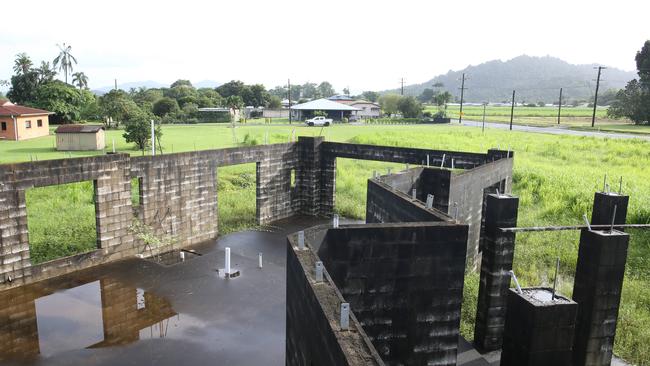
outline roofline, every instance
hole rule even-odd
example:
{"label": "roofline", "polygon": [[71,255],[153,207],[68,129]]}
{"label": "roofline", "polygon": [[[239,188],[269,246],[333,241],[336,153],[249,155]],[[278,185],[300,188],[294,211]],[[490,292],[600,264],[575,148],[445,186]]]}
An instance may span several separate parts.
{"label": "roofline", "polygon": [[0,116],[5,116],[12,117],[17,116],[15,117],[26,116],[34,116],[49,115],[56,114],[53,112],[45,112],[41,113],[36,113],[18,114],[0,114]]}

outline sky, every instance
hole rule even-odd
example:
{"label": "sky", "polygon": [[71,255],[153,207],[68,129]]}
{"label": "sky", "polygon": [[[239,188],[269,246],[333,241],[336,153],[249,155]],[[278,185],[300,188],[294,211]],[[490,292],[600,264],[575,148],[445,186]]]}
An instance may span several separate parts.
{"label": "sky", "polygon": [[634,55],[650,37],[647,15],[650,11],[650,1],[639,0],[597,1],[592,0],[498,1],[472,0],[454,1],[314,0],[149,1],[141,0],[100,2],[92,1],[50,1],[22,0],[2,3],[2,13],[13,15],[3,17],[0,41],[0,80],[10,80],[15,54],[25,51],[37,66],[42,60],[51,61],[58,53],[57,44],[68,43],[78,62],[73,71],[82,71],[88,76],[90,89],[113,85],[114,78],[120,83],[149,80],[170,83],[177,79],[219,81],[241,80],[247,83],[263,83],[269,88],[286,83],[288,77],[295,83],[330,81],[338,91],[348,86],[352,93],[397,88],[402,77],[407,85],[424,82],[439,74],[496,59],[507,60],[522,54],[533,56],[555,56],[575,64],[596,63],[628,70],[635,70]]}

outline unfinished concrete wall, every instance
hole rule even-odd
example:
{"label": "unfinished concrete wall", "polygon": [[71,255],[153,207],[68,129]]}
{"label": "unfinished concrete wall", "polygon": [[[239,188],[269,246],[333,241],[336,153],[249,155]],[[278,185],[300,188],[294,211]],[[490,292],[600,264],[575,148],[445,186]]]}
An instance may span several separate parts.
{"label": "unfinished concrete wall", "polygon": [[[295,236],[290,236],[287,241],[287,251],[286,350],[286,366],[328,366],[332,365],[351,366],[378,366],[384,364],[354,316],[350,321],[350,330],[341,330],[339,309],[343,299],[326,272],[324,282],[316,283],[313,269],[318,258],[311,249],[302,250],[296,249],[297,241]],[[312,234],[306,237],[321,236]]]}
{"label": "unfinished concrete wall", "polygon": [[[513,158],[506,158],[497,160],[475,168],[474,169],[452,174],[451,176],[449,196],[449,207],[448,214],[456,219],[469,225],[469,236],[467,252],[468,264],[472,269],[475,265],[480,241],[483,205],[485,196],[484,192],[486,188],[496,185],[502,184],[505,189],[501,189],[501,193],[507,193],[511,192],[512,180]],[[456,207],[459,213],[456,216]]]}
{"label": "unfinished concrete wall", "polygon": [[350,304],[352,310],[386,364],[395,365],[456,365],[465,262],[465,247],[467,239],[467,226],[447,223],[412,223],[408,224],[384,224],[352,225],[336,229],[330,229],[318,251],[319,255],[341,294]]}
{"label": "unfinished concrete wall", "polygon": [[367,186],[366,219],[366,223],[389,223],[412,222],[428,222],[449,221],[449,218],[443,213],[437,210],[426,208],[422,201],[413,200],[411,196],[399,191],[391,189],[391,187],[378,180],[369,179]]}
{"label": "unfinished concrete wall", "polygon": [[[203,151],[133,158],[123,154],[0,165],[0,284],[4,287],[11,287],[54,276],[143,252],[143,245],[135,241],[129,229],[134,218],[131,200],[131,178],[139,178],[141,182],[139,218],[159,236],[167,235],[174,238],[175,246],[182,247],[215,238],[218,233],[216,167],[247,163],[257,163],[257,221],[262,224],[294,215],[300,211],[305,201],[300,199],[305,185],[291,186],[292,171],[307,171],[308,167],[300,166],[296,143],[281,144]],[[29,242],[25,192],[29,188],[71,183],[82,181],[94,181],[98,250],[33,266],[29,254]]]}

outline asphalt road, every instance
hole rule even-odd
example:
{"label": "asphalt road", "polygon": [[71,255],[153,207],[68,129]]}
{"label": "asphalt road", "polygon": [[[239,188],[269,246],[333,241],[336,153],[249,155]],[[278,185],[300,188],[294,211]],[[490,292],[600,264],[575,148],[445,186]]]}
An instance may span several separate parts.
{"label": "asphalt road", "polygon": [[[638,139],[648,141],[650,141],[650,136],[635,134],[608,132],[585,131],[573,130],[567,128],[547,127],[538,127],[518,125],[513,125],[512,129],[518,131],[563,135],[595,137],[619,139]],[[509,129],[509,124],[491,123],[485,122],[485,128],[505,129]],[[478,127],[482,127],[482,122],[476,121],[462,120],[462,126]],[[451,125],[458,125],[457,120],[452,120]]]}

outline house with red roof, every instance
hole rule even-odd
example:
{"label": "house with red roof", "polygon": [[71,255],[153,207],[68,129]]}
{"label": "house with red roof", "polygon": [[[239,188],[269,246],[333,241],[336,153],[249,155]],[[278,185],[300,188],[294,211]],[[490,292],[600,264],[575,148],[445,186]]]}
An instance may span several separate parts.
{"label": "house with red roof", "polygon": [[0,100],[0,140],[24,140],[49,135],[49,117],[53,112],[14,104],[7,100]]}

